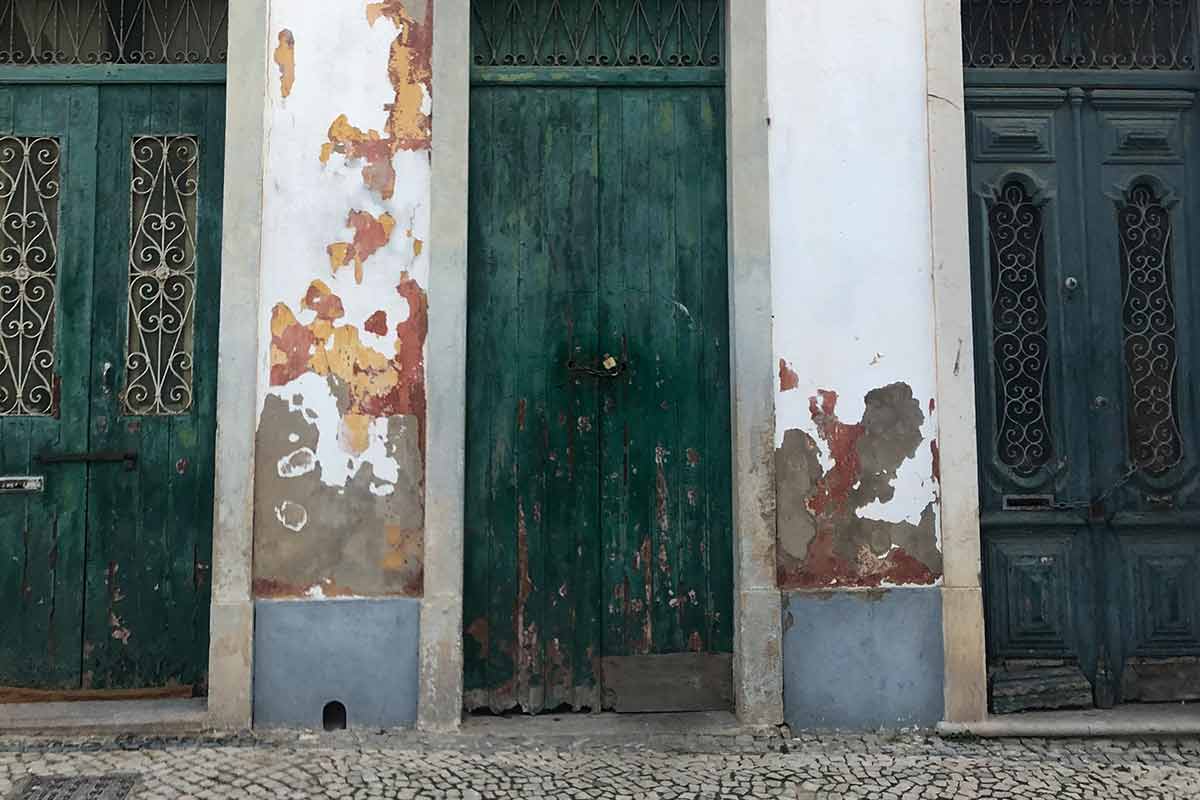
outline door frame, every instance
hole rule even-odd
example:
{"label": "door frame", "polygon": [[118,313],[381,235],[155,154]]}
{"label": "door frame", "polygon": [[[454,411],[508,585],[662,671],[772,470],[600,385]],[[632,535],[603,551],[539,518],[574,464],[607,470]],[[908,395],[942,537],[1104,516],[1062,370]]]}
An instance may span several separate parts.
{"label": "door frame", "polygon": [[270,0],[232,0],[229,4],[226,79],[226,139],[221,268],[214,518],[210,605],[210,637],[207,710],[207,727],[218,729],[249,729],[252,723],[253,629],[252,560],[253,546],[255,441],[259,387],[256,380],[221,380],[222,375],[261,375],[258,355],[263,193],[267,128]]}
{"label": "door frame", "polygon": [[[768,196],[760,188],[768,184],[768,111],[766,97],[766,0],[727,0],[725,27],[726,105],[726,150],[730,305],[734,540],[734,695],[738,719],[746,725],[775,725],[782,722],[781,596],[777,587],[774,462],[774,386]],[[455,730],[460,724],[463,692],[462,593],[464,555],[468,181],[470,34],[470,0],[439,0],[433,31],[433,80],[436,108],[432,154],[430,321],[426,375],[428,395],[424,593],[421,610],[419,724],[425,730]]]}
{"label": "door frame", "polygon": [[[218,71],[225,73],[226,95],[223,218],[221,249],[220,328],[218,351],[217,415],[208,674],[207,727],[218,729],[245,729],[251,726],[253,603],[251,590],[254,453],[258,388],[255,381],[220,381],[221,374],[258,374],[258,342],[259,273],[266,128],[269,0],[234,0],[229,3],[227,65],[207,68],[177,80],[213,82]],[[2,69],[1,82],[37,82],[74,82],[82,77],[120,83],[141,83],[147,67],[102,66]],[[170,66],[152,69],[155,75],[174,74]],[[0,728],[13,709],[0,707]],[[180,712],[190,723],[192,711]]]}

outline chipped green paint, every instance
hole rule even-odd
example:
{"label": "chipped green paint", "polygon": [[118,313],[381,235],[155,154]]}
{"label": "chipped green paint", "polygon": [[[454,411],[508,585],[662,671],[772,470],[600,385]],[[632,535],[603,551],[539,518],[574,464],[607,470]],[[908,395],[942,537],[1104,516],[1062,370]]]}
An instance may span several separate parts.
{"label": "chipped green paint", "polygon": [[[719,86],[664,86],[646,69],[646,80],[618,86],[578,85],[566,74],[539,72],[533,85],[491,85],[479,70],[472,91],[465,590],[465,687],[467,708],[543,710],[563,706],[596,708],[602,701],[601,657],[685,652],[726,653],[732,650],[731,470],[723,89]],[[605,355],[614,356],[616,376],[598,376]]]}

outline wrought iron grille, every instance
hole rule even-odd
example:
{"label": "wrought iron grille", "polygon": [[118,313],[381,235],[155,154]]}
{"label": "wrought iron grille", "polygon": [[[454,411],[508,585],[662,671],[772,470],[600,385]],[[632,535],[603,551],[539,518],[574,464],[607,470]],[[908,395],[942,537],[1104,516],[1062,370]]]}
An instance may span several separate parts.
{"label": "wrought iron grille", "polygon": [[1196,0],[962,0],[964,63],[967,67],[1033,69],[1176,70],[1192,70],[1196,68],[1195,37]]}
{"label": "wrought iron grille", "polygon": [[43,64],[200,64],[225,63],[227,50],[228,0],[0,0],[0,64],[32,65]]}
{"label": "wrought iron grille", "polygon": [[472,5],[472,47],[474,64],[482,66],[551,66],[564,67],[654,66],[659,67],[713,66],[721,65],[725,0],[473,0]]}
{"label": "wrought iron grille", "polygon": [[1136,184],[1128,193],[1118,212],[1122,277],[1124,288],[1122,315],[1124,352],[1129,402],[1127,423],[1131,460],[1138,468],[1154,476],[1161,476],[1183,460],[1183,447],[1176,406],[1177,333],[1175,304],[1172,292],[1171,214],[1152,187],[1146,184]]}
{"label": "wrought iron grille", "polygon": [[53,416],[56,412],[55,331],[60,179],[60,144],[55,138],[0,136],[0,202],[3,210],[0,219],[0,416]]}
{"label": "wrought iron grille", "polygon": [[1019,180],[1007,181],[996,193],[989,204],[989,241],[993,289],[992,310],[992,347],[996,385],[996,445],[998,459],[1020,477],[1031,477],[1052,460],[1053,448],[1050,421],[1047,413],[1048,321],[1043,278],[1044,247],[1042,210]]}
{"label": "wrought iron grille", "polygon": [[131,234],[129,261],[129,302],[124,409],[127,414],[151,416],[178,415],[190,410],[193,399],[193,342],[197,256],[196,247],[199,147],[198,138],[190,135],[137,137],[132,141]]}

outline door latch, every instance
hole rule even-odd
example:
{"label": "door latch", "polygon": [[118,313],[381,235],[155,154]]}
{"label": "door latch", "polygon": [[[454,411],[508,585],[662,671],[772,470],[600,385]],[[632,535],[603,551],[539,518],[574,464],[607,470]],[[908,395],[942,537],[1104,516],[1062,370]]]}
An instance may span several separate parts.
{"label": "door latch", "polygon": [[600,368],[582,364],[573,359],[567,362],[567,370],[573,374],[591,375],[596,377],[613,378],[620,376],[628,366],[627,362],[621,362],[609,354],[605,354],[600,361]]}
{"label": "door latch", "polygon": [[136,470],[138,459],[138,453],[130,451],[94,451],[96,452],[80,453],[52,454],[43,453],[35,457],[35,462],[44,465],[91,463],[122,463],[127,473]]}

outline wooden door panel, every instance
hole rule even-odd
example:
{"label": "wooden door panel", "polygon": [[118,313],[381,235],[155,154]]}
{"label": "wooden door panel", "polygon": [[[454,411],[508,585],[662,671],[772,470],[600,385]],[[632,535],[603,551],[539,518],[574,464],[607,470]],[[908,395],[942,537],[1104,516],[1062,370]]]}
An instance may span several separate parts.
{"label": "wooden door panel", "polygon": [[465,620],[467,705],[501,710],[596,706],[598,686],[593,665],[600,655],[598,584],[600,572],[596,514],[598,506],[598,377],[570,370],[571,361],[594,368],[597,355],[596,105],[594,91],[498,88],[473,91],[470,311],[468,331],[468,484]]}
{"label": "wooden door panel", "polygon": [[600,96],[602,241],[606,244],[601,257],[601,335],[606,351],[619,352],[628,369],[621,380],[603,383],[603,474],[601,520],[605,545],[606,656],[683,652],[727,652],[731,645],[731,559],[729,462],[728,325],[725,273],[724,172],[712,166],[723,161],[723,91],[707,90],[602,91]]}
{"label": "wooden door panel", "polygon": [[[623,705],[603,695],[605,658],[732,650],[732,589],[723,110],[722,89],[662,89],[568,86],[475,86],[472,91],[465,620],[465,701],[468,708],[543,710]],[[634,674],[639,664],[619,664],[621,676]]]}
{"label": "wooden door panel", "polygon": [[[28,87],[0,90],[0,203],[6,220],[23,219],[33,224],[28,228],[6,222],[0,247],[0,334],[5,359],[27,378],[22,402],[14,401],[14,381],[4,382],[0,407],[0,476],[32,476],[44,479],[44,492],[0,494],[0,669],[0,687],[75,688],[79,686],[87,466],[80,464],[41,464],[38,456],[87,451],[87,435],[93,220],[97,102],[95,89]],[[17,286],[22,262],[45,278],[29,278],[23,293]],[[43,299],[53,286],[53,318],[47,318],[48,301]],[[28,349],[33,344],[39,350],[34,371]],[[47,259],[55,261],[54,276],[47,275]],[[46,221],[39,213],[56,217],[45,231]]]}
{"label": "wooden door panel", "polygon": [[988,595],[988,623],[989,651],[994,657],[1004,659],[1079,659],[1091,644],[1087,635],[1093,602],[1085,586],[1091,573],[1090,548],[1086,529],[1026,529],[989,530],[985,537],[985,591]]}
{"label": "wooden door panel", "polygon": [[1085,401],[1081,381],[1088,368],[1072,349],[1080,346],[1076,332],[1086,319],[1085,288],[1067,289],[1082,271],[1076,165],[1072,155],[1076,140],[1072,109],[1063,90],[1032,91],[972,90],[969,112],[973,293],[976,299],[977,412],[984,509],[1031,511],[1040,502],[1045,510],[1055,503],[1079,501],[1088,498],[1088,457],[1086,420],[1073,410]]}
{"label": "wooden door panel", "polygon": [[215,421],[216,344],[223,142],[223,89],[205,86],[104,87],[102,91],[99,143],[101,193],[112,201],[99,206],[96,252],[94,368],[106,376],[92,383],[91,449],[136,454],[136,462],[93,466],[91,477],[83,667],[85,689],[119,689],[204,685],[206,675]]}

